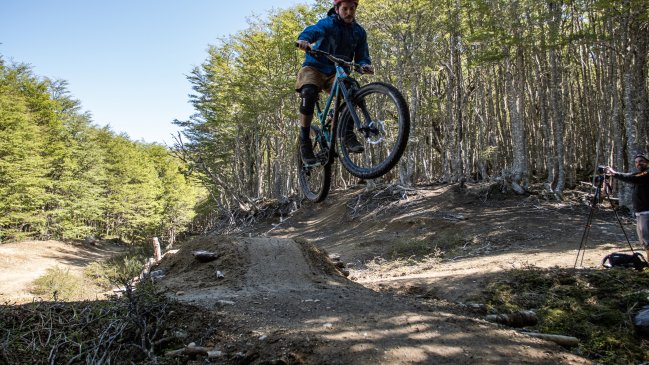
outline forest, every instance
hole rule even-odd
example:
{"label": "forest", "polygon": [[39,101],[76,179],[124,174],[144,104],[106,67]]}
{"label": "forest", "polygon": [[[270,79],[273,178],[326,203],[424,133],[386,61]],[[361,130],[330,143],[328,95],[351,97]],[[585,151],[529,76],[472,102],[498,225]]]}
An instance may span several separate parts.
{"label": "forest", "polygon": [[127,136],[116,134],[107,127],[100,128],[94,125],[89,112],[81,112],[80,102],[69,95],[65,81],[54,81],[35,75],[29,66],[21,64],[9,65],[0,58],[0,243],[28,239],[84,239],[88,237],[111,239],[134,243],[157,236],[172,244],[179,233],[184,231],[195,215],[195,207],[204,195],[204,189],[184,175],[185,167],[165,146],[131,141]]}
{"label": "forest", "polygon": [[[390,82],[401,90],[409,104],[412,124],[408,147],[398,166],[380,180],[405,186],[439,182],[492,181],[517,194],[529,193],[539,185],[546,196],[560,200],[565,190],[592,176],[597,165],[610,165],[619,170],[631,170],[634,154],[647,151],[649,107],[648,89],[649,5],[648,0],[576,0],[572,1],[484,0],[431,2],[426,0],[361,0],[356,19],[367,30],[370,52],[377,74],[358,78],[362,84],[374,81]],[[212,216],[240,209],[255,213],[262,199],[285,201],[299,194],[296,170],[298,99],[293,86],[304,55],[293,46],[302,29],[324,17],[332,2],[319,0],[249,18],[248,28],[210,44],[205,62],[193,69],[188,66],[188,80],[195,92],[189,98],[197,113],[189,119],[173,121],[183,129],[172,147],[135,142],[108,129],[94,126],[92,118],[66,90],[66,81],[54,81],[33,74],[29,66],[0,61],[0,242],[29,238],[79,238],[91,235],[134,241],[155,235],[171,240],[194,220],[197,204],[202,201]],[[333,186],[339,189],[356,181],[336,163]],[[630,206],[628,186],[615,186],[623,205]]]}
{"label": "forest", "polygon": [[[359,76],[359,82],[386,81],[398,87],[409,102],[412,124],[408,148],[399,165],[381,180],[406,186],[434,182],[493,181],[501,184],[503,189],[522,194],[531,192],[533,182],[551,199],[562,200],[564,190],[592,177],[597,165],[611,165],[622,171],[631,169],[634,154],[648,149],[647,122],[649,111],[647,92],[647,56],[649,41],[649,3],[645,0],[577,0],[573,1],[485,0],[431,2],[426,0],[360,0],[356,19],[367,30],[371,58],[376,68],[376,76]],[[304,55],[293,46],[299,32],[325,15],[332,2],[321,0],[311,6],[300,5],[251,19],[248,28],[210,45],[207,59],[188,77],[195,92],[190,99],[198,113],[189,120],[175,122],[184,129],[184,136],[175,146],[194,169],[204,172],[202,177],[224,210],[239,207],[255,210],[255,201],[263,196],[281,200],[297,194],[296,157],[298,99],[293,86]],[[334,186],[343,188],[356,181],[336,164]],[[628,186],[616,186],[623,205],[630,206]]]}

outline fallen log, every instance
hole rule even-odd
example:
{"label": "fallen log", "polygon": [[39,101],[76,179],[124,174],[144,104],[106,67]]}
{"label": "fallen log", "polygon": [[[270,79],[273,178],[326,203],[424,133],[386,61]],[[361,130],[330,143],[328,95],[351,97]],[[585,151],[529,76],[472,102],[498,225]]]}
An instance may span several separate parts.
{"label": "fallen log", "polygon": [[165,354],[166,357],[172,357],[184,355],[191,356],[196,356],[198,355],[207,356],[209,352],[213,350],[211,348],[196,346],[188,346],[181,349],[169,351],[168,350]]}
{"label": "fallen log", "polygon": [[576,337],[560,335],[547,334],[530,332],[531,333],[524,333],[529,336],[553,342],[565,347],[574,347],[578,345],[580,341]]}

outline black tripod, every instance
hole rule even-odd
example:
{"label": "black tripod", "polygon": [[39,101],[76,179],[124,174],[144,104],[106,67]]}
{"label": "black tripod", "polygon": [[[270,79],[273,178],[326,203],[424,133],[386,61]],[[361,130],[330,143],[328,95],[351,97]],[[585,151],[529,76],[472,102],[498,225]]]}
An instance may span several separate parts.
{"label": "black tripod", "polygon": [[590,231],[593,215],[599,204],[600,198],[601,198],[602,188],[604,185],[604,192],[606,197],[613,208],[616,218],[630,248],[633,254],[634,250],[630,242],[617,211],[610,198],[609,191],[611,191],[611,187],[604,174],[602,174],[595,176],[595,192],[592,201],[590,210],[577,255],[574,266],[575,269],[581,255],[581,259],[580,266],[583,266],[583,262],[585,251],[585,243],[588,237]]}

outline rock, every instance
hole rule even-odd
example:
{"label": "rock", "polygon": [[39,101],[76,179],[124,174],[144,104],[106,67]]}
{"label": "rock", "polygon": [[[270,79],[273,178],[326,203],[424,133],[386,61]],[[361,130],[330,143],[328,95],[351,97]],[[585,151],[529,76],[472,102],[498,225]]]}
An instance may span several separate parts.
{"label": "rock", "polygon": [[159,279],[164,277],[165,275],[165,271],[163,270],[156,270],[151,272],[150,271],[150,276],[155,279]]}
{"label": "rock", "polygon": [[223,356],[223,354],[221,351],[217,350],[207,351],[207,357],[210,358],[217,358]]}
{"label": "rock", "polygon": [[649,337],[649,306],[645,306],[640,309],[640,311],[634,316],[633,323],[636,334],[646,338]]}
{"label": "rock", "polygon": [[218,254],[211,252],[203,250],[198,250],[200,251],[196,251],[192,252],[192,253],[197,261],[205,263],[208,262],[216,260],[218,258]]}
{"label": "rock", "polygon": [[176,330],[174,333],[175,338],[184,339],[188,337],[188,333],[182,330]]}
{"label": "rock", "polygon": [[225,277],[223,273],[224,272],[222,272],[218,270],[217,270],[215,274],[218,280],[219,279],[223,279]]}
{"label": "rock", "polygon": [[488,315],[484,318],[488,321],[503,324],[512,327],[522,327],[535,325],[538,321],[538,318],[535,312],[529,310],[527,311],[522,311],[506,314],[500,314]]}
{"label": "rock", "polygon": [[459,302],[457,303],[460,307],[477,311],[482,311],[486,312],[487,308],[485,304],[477,303],[465,303]]}

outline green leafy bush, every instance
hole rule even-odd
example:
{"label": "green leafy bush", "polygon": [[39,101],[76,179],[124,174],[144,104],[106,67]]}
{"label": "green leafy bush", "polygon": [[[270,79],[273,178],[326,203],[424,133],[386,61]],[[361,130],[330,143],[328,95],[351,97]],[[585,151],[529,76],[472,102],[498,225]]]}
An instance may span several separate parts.
{"label": "green leafy bush", "polygon": [[65,270],[57,266],[52,268],[48,268],[45,274],[36,279],[33,283],[32,293],[38,295],[46,295],[55,300],[61,300],[66,301],[79,299],[83,297],[84,293],[84,281],[82,277],[73,273],[66,269]]}
{"label": "green leafy bush", "polygon": [[129,251],[102,261],[94,262],[86,267],[84,271],[85,275],[101,288],[108,289],[112,288],[118,285],[123,285],[139,275],[141,272],[148,257],[153,255],[148,249],[143,247],[132,247]]}
{"label": "green leafy bush", "polygon": [[109,289],[117,285],[121,285],[131,280],[139,275],[143,269],[146,258],[146,254],[142,251],[131,251],[131,252],[116,256],[103,261],[93,263],[87,266],[84,272],[86,276],[93,280],[95,284],[105,289]]}

